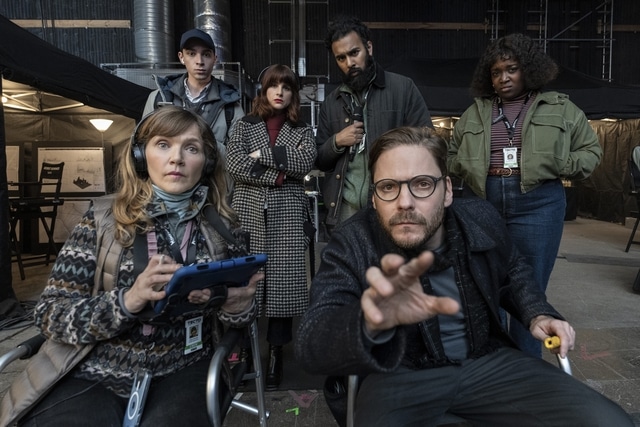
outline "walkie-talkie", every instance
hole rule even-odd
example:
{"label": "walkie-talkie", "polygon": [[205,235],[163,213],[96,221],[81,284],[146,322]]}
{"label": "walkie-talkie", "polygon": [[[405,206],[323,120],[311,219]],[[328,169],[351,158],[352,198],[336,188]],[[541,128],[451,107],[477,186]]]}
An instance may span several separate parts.
{"label": "walkie-talkie", "polygon": [[361,106],[357,106],[357,105],[353,107],[353,111],[351,115],[352,122],[357,121],[364,122],[363,115],[363,107]]}
{"label": "walkie-talkie", "polygon": [[[363,111],[363,107],[356,104],[353,108],[351,116],[352,122],[359,121],[364,123]],[[352,161],[354,160],[356,152],[358,151],[355,144],[350,147],[350,151],[349,160]],[[364,138],[365,136],[363,132],[363,138],[360,144],[364,144]]]}

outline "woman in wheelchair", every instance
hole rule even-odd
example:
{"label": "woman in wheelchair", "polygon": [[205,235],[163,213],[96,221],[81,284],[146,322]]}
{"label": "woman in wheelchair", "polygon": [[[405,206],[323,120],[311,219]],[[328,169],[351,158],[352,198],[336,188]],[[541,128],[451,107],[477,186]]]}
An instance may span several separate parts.
{"label": "woman in wheelchair", "polygon": [[227,185],[215,138],[206,122],[194,112],[167,105],[142,118],[118,163],[117,194],[95,200],[62,248],[34,312],[36,325],[47,340],[16,380],[2,402],[0,425],[43,426],[182,425],[209,426],[206,399],[206,385],[209,362],[224,325],[240,327],[250,324],[256,315],[254,299],[256,284],[263,274],[254,274],[247,286],[224,289],[221,298],[212,298],[213,289],[192,290],[188,296],[190,310],[171,313],[170,307],[158,316],[152,305],[165,297],[164,286],[181,266],[229,258],[240,254],[245,250],[236,215],[227,203]]}

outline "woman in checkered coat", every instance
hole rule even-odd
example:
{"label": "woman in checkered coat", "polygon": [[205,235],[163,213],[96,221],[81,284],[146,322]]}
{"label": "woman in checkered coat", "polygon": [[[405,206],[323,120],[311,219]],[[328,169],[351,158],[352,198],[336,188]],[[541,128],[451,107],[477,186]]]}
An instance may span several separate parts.
{"label": "woman in checkered coat", "polygon": [[[267,389],[277,389],[282,376],[282,346],[292,341],[292,318],[303,314],[308,304],[307,276],[305,262],[305,253],[309,240],[304,231],[304,223],[310,219],[308,198],[305,193],[304,178],[312,169],[316,156],[316,147],[312,128],[299,120],[300,98],[297,76],[285,65],[272,65],[264,70],[260,77],[261,89],[254,100],[251,113],[235,124],[227,146],[228,170],[235,182],[232,204],[241,221],[243,228],[250,233],[250,246],[253,253],[263,252],[268,254],[269,259],[265,269],[265,279],[259,283],[256,298],[261,314],[269,319],[267,334],[269,345],[269,360],[266,382]],[[240,352],[243,359],[249,360],[250,352],[246,349]]]}

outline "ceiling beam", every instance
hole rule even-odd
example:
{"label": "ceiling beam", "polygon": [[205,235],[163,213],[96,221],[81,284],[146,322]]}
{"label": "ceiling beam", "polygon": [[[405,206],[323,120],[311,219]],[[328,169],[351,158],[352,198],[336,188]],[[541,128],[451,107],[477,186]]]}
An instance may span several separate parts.
{"label": "ceiling beam", "polygon": [[[487,31],[490,27],[490,22],[485,22],[407,22],[364,22],[370,29],[385,30],[456,30]],[[613,32],[640,32],[640,25],[634,24],[613,24]],[[528,25],[526,30],[535,30],[539,29],[539,25]],[[500,29],[503,30],[504,26],[500,24]]]}
{"label": "ceiling beam", "polygon": [[49,28],[131,28],[131,20],[51,20],[29,19],[13,19],[12,22],[17,25],[23,28],[40,28],[44,27]]}
{"label": "ceiling beam", "polygon": [[455,31],[462,30],[485,31],[489,30],[491,25],[488,21],[483,22],[402,22],[364,22],[370,29],[387,30],[457,30]]}

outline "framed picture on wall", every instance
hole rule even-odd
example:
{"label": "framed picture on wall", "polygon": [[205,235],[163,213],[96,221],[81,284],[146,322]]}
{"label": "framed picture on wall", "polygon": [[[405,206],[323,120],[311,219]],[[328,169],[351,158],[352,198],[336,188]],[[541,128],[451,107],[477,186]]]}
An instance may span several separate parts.
{"label": "framed picture on wall", "polygon": [[39,174],[43,163],[57,163],[64,162],[61,191],[62,197],[94,197],[106,194],[107,190],[106,178],[111,175],[111,146],[79,146],[62,143],[38,143],[37,149],[35,173]]}
{"label": "framed picture on wall", "polygon": [[[29,152],[31,164],[30,180],[37,181],[44,162],[49,163],[56,163],[65,162],[62,177],[61,196],[64,200],[64,204],[58,207],[54,236],[54,241],[59,244],[65,241],[73,228],[79,221],[88,208],[91,199],[105,195],[107,190],[107,181],[112,173],[112,145],[105,143],[104,147],[101,143],[49,142],[38,142],[31,143]],[[34,222],[29,238],[31,250],[35,253],[41,253],[47,250],[47,237],[42,226],[39,222]],[[45,196],[52,190],[47,186],[42,189]]]}

